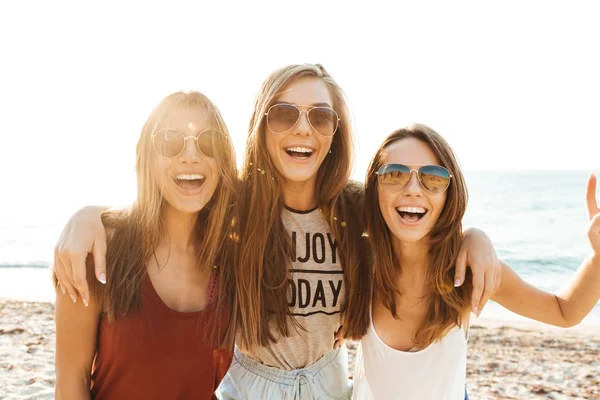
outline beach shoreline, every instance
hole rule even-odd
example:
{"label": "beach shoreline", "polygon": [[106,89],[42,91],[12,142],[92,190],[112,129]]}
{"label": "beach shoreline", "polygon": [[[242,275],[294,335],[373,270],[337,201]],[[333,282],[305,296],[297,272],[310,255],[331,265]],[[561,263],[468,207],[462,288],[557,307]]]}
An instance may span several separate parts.
{"label": "beach shoreline", "polygon": [[[472,399],[600,399],[600,325],[584,324],[568,329],[547,326],[537,322],[485,319],[472,319],[469,343],[469,353],[467,365],[467,388]],[[0,399],[54,399],[54,352],[55,344],[54,321],[54,305],[50,302],[35,302],[8,300],[0,300]],[[351,370],[353,370],[357,342],[348,342]]]}

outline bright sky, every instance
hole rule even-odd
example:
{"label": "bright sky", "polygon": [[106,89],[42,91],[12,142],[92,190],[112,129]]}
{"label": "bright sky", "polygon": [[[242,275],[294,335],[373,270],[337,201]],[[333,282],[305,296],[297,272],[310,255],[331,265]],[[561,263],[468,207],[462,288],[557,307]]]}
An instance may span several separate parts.
{"label": "bright sky", "polygon": [[208,95],[222,110],[241,158],[254,97],[267,74],[288,63],[321,62],[346,91],[353,114],[359,146],[355,178],[362,179],[371,156],[384,137],[395,129],[413,122],[426,122],[449,140],[465,169],[580,169],[600,172],[600,42],[599,5],[594,2],[508,1],[498,2],[412,2],[381,6],[375,1],[352,7],[348,1],[248,1],[235,4],[223,1],[165,2],[159,6],[152,3],[113,2],[15,1],[0,4],[0,125],[2,129],[0,172],[3,185],[0,208],[48,205],[69,213],[84,203],[127,204],[134,198],[134,149],[141,127],[151,108],[172,91],[197,89]]}

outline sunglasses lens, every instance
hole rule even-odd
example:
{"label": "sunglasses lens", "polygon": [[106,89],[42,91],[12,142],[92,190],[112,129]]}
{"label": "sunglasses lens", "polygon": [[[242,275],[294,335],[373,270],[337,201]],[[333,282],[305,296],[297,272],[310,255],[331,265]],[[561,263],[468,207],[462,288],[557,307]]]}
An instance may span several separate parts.
{"label": "sunglasses lens", "polygon": [[282,133],[292,128],[298,120],[300,112],[299,109],[292,105],[284,104],[277,104],[270,108],[267,115],[267,121],[269,129],[274,133]]}
{"label": "sunglasses lens", "polygon": [[165,157],[173,157],[178,155],[183,150],[184,146],[184,138],[182,134],[176,130],[166,129],[157,132],[154,137],[153,142],[156,151],[161,155]]}
{"label": "sunglasses lens", "polygon": [[333,110],[329,108],[322,107],[318,107],[310,110],[308,113],[309,120],[312,127],[320,134],[324,136],[332,136],[335,132],[337,128],[338,121],[338,117],[337,113]]}
{"label": "sunglasses lens", "polygon": [[419,179],[425,189],[426,189],[432,193],[441,193],[445,191],[448,187],[450,182],[450,175],[447,169],[444,168],[444,167],[432,165],[428,165],[420,168],[419,171]]}
{"label": "sunglasses lens", "polygon": [[203,154],[207,156],[212,158],[218,150],[220,148],[225,144],[224,135],[220,132],[213,130],[208,130],[201,133],[198,137],[198,147]]}
{"label": "sunglasses lens", "polygon": [[410,169],[406,165],[398,164],[389,164],[383,166],[379,169],[378,176],[378,180],[380,184],[384,187],[394,190],[400,190],[408,181],[410,177]]}

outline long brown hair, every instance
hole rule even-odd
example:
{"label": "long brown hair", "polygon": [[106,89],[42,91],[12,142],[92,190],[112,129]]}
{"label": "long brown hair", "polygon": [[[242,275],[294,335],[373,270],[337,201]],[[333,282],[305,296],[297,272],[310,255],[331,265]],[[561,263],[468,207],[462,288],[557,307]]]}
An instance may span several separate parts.
{"label": "long brown hair", "polygon": [[152,171],[152,162],[158,155],[154,152],[151,139],[152,133],[161,128],[170,112],[178,108],[184,107],[194,112],[204,113],[212,127],[223,133],[223,141],[213,141],[213,156],[218,166],[220,181],[211,199],[199,213],[195,226],[198,268],[217,268],[220,276],[220,294],[218,298],[216,315],[228,314],[230,319],[226,326],[215,321],[212,339],[223,337],[223,329],[227,329],[225,342],[232,343],[234,322],[233,281],[232,241],[228,238],[230,225],[227,221],[232,221],[237,182],[234,150],[225,124],[218,109],[207,97],[196,91],[174,93],[168,96],[154,109],[143,127],[136,149],[137,198],[133,205],[124,209],[105,211],[101,216],[106,229],[115,229],[107,248],[107,286],[95,284],[99,302],[103,310],[111,318],[125,315],[141,306],[142,283],[146,273],[146,265],[160,241],[167,234],[161,215],[161,211],[165,201]]}
{"label": "long brown hair", "polygon": [[452,176],[448,190],[445,205],[434,227],[428,235],[430,246],[429,255],[429,268],[427,272],[427,285],[432,289],[428,297],[428,312],[422,324],[418,329],[414,339],[416,346],[423,348],[445,335],[450,328],[457,325],[462,326],[463,317],[469,308],[472,284],[469,274],[464,284],[458,288],[454,288],[453,281],[456,261],[462,240],[462,219],[466,209],[468,194],[464,178],[455,155],[445,139],[428,126],[416,124],[407,128],[399,129],[387,137],[376,153],[368,169],[365,191],[365,220],[366,228],[375,256],[375,269],[374,291],[394,317],[398,318],[395,299],[396,294],[401,294],[396,285],[398,273],[402,268],[394,254],[392,246],[392,235],[385,222],[379,206],[377,171],[381,166],[383,153],[388,146],[397,141],[407,138],[414,138],[427,144]]}
{"label": "long brown hair", "polygon": [[236,259],[237,289],[239,304],[239,333],[243,346],[266,345],[277,339],[268,324],[273,321],[278,332],[285,337],[289,335],[289,318],[293,319],[288,306],[287,296],[289,271],[292,255],[291,239],[283,224],[281,216],[284,207],[281,177],[269,155],[266,144],[265,114],[276,98],[291,82],[301,77],[311,76],[322,80],[328,88],[333,100],[333,106],[341,120],[332,141],[331,152],[324,160],[317,173],[316,191],[318,204],[329,223],[334,237],[339,244],[341,260],[343,266],[347,297],[343,310],[352,309],[352,313],[345,313],[344,334],[348,337],[360,337],[365,333],[368,319],[368,298],[359,295],[364,291],[368,292],[370,282],[368,242],[362,238],[363,226],[359,217],[363,194],[362,187],[348,184],[353,162],[353,137],[349,111],[342,90],[321,65],[304,64],[287,66],[272,73],[263,84],[256,99],[250,123],[244,163],[241,170],[241,184],[238,207],[239,245]]}

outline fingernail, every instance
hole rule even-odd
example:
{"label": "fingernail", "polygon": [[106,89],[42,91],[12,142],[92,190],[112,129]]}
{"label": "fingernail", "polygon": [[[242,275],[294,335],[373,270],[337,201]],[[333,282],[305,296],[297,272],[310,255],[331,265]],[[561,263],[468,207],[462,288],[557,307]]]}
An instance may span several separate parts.
{"label": "fingernail", "polygon": [[99,277],[99,281],[103,284],[106,284],[106,277],[105,273],[101,273]]}
{"label": "fingernail", "polygon": [[82,301],[85,307],[88,307],[89,304],[87,299],[83,298],[82,297]]}
{"label": "fingernail", "polygon": [[71,294],[70,295],[70,296],[73,302],[76,302],[77,298],[75,295]]}
{"label": "fingernail", "polygon": [[473,313],[477,316],[479,315],[479,311],[478,307],[476,307],[473,309]]}
{"label": "fingernail", "polygon": [[66,289],[65,291],[64,285],[63,287],[60,283],[59,286],[59,287],[62,293],[62,294],[66,294]]}
{"label": "fingernail", "polygon": [[454,283],[454,287],[456,287],[460,286],[461,282],[462,281],[458,278],[456,279],[455,279]]}

